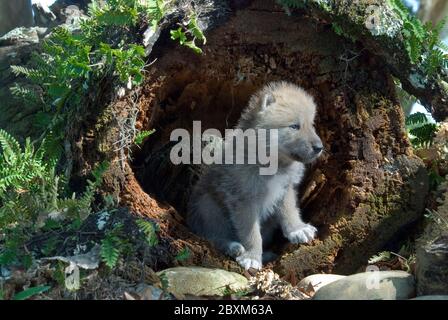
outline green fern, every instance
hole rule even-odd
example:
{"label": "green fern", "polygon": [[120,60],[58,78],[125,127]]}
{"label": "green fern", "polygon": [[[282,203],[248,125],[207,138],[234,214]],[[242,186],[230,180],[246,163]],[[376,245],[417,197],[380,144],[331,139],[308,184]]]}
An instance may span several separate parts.
{"label": "green fern", "polygon": [[[102,182],[102,177],[108,166],[107,162],[100,164],[92,173],[93,179],[88,181],[85,193],[78,197],[74,194],[67,196],[67,183],[64,177],[56,174],[56,166],[57,160],[46,151],[46,138],[36,150],[28,137],[25,141],[23,148],[17,140],[5,131],[0,129],[0,232],[4,241],[3,246],[0,250],[0,264],[5,265],[19,262],[28,265],[31,258],[24,249],[25,242],[30,236],[48,224],[51,219],[64,220],[74,220],[81,221],[87,217],[91,210],[91,205],[98,187]],[[46,251],[50,251],[51,246],[49,245]]]}
{"label": "green fern", "polygon": [[373,255],[368,261],[369,264],[374,264],[376,263],[390,260],[392,258],[391,253],[392,252],[386,251],[381,251],[383,252],[379,252],[377,255]]}
{"label": "green fern", "polygon": [[74,113],[66,110],[76,110],[81,103],[82,97],[86,96],[90,86],[95,84],[106,76],[117,81],[119,85],[129,87],[142,83],[145,64],[145,49],[140,45],[138,36],[141,26],[147,23],[156,27],[165,13],[167,1],[159,0],[146,1],[134,0],[111,0],[105,1],[93,0],[89,6],[88,17],[80,22],[80,30],[75,33],[62,26],[54,28],[49,37],[44,40],[42,47],[42,52],[33,54],[29,66],[11,66],[12,73],[18,76],[26,76],[33,84],[32,88],[24,88],[17,85],[10,89],[15,96],[34,102],[38,102],[42,107],[42,113],[47,115],[45,130],[56,131],[56,126],[63,127],[59,124],[64,121],[69,121],[68,117]]}
{"label": "green fern", "polygon": [[405,120],[406,127],[410,135],[411,142],[415,148],[427,147],[432,144],[433,139],[438,128],[438,125],[430,122],[425,114],[420,112],[417,112],[407,117],[406,122]]}
{"label": "green fern", "polygon": [[191,255],[191,253],[187,246],[185,247],[176,255],[175,260],[180,261],[184,261],[188,259]]}
{"label": "green fern", "polygon": [[433,76],[438,72],[448,67],[448,56],[441,50],[446,47],[442,42],[440,38],[441,31],[446,23],[446,19],[443,20],[434,27],[431,22],[424,24],[417,18],[411,14],[409,10],[401,0],[388,0],[389,5],[403,22],[403,26],[402,33],[405,41],[404,44],[409,56],[410,61],[414,64],[422,63],[423,69],[429,76]]}
{"label": "green fern", "polygon": [[420,125],[428,123],[428,121],[427,117],[424,113],[420,112],[416,112],[416,113],[410,115],[406,118],[405,122],[406,126],[419,125]]}
{"label": "green fern", "polygon": [[24,148],[22,149],[18,141],[5,131],[0,128],[0,145],[2,153],[0,155],[0,199],[8,189],[22,190],[28,190],[33,180],[43,176],[47,169],[47,166],[44,161],[42,151],[35,152],[29,138],[26,140]]}
{"label": "green fern", "polygon": [[113,269],[116,265],[120,256],[120,251],[118,247],[117,248],[118,242],[118,238],[111,236],[109,236],[102,240],[101,245],[101,256],[103,261],[109,268]]}
{"label": "green fern", "polygon": [[100,254],[103,262],[111,269],[115,268],[122,253],[123,249],[123,241],[120,237],[122,227],[121,223],[112,229],[107,232],[104,238],[101,242],[101,249]]}
{"label": "green fern", "polygon": [[28,102],[32,104],[36,104],[41,102],[41,98],[37,92],[36,91],[29,88],[26,88],[17,84],[14,85],[14,86],[10,88],[11,93],[16,97]]}
{"label": "green fern", "polygon": [[18,76],[23,75],[37,83],[41,81],[45,80],[45,78],[43,74],[38,70],[29,68],[22,66],[17,66],[13,65],[12,64],[11,69],[14,75]]}
{"label": "green fern", "polygon": [[194,11],[189,14],[189,20],[182,24],[176,29],[170,31],[172,41],[173,40],[178,40],[180,44],[192,49],[195,53],[200,54],[202,53],[202,49],[197,45],[196,41],[200,41],[204,45],[206,42],[206,38],[204,34],[199,26],[198,21],[197,15]]}
{"label": "green fern", "polygon": [[77,216],[74,216],[82,221],[91,213],[91,204],[98,188],[102,183],[104,173],[109,169],[109,163],[105,161],[99,164],[92,172],[93,180],[87,180],[87,185],[85,191],[79,199],[65,199],[66,206],[75,210],[71,211]]}
{"label": "green fern", "polygon": [[155,130],[145,130],[141,131],[136,135],[134,139],[134,143],[139,146],[143,143],[144,140],[155,132]]}
{"label": "green fern", "polygon": [[136,219],[136,223],[145,236],[145,238],[150,247],[156,246],[158,242],[157,233],[157,226],[148,221],[142,219],[138,219],[137,221]]}

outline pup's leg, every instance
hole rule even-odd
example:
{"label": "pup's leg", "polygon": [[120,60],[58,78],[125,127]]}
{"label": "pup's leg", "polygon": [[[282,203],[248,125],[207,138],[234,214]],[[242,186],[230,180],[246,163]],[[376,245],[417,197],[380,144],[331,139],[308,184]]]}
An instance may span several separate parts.
{"label": "pup's leg", "polygon": [[284,236],[292,243],[306,243],[311,241],[315,237],[317,230],[315,227],[310,224],[303,222],[300,216],[300,211],[297,205],[296,200],[296,195],[293,186],[290,186],[277,213],[278,217]]}
{"label": "pup's leg", "polygon": [[262,238],[260,230],[260,225],[257,212],[254,206],[246,206],[242,205],[237,207],[237,212],[232,217],[232,221],[239,239],[245,250],[242,254],[237,257],[236,261],[247,270],[250,268],[261,269],[262,263]]}
{"label": "pup's leg", "polygon": [[231,222],[222,211],[222,209],[207,192],[199,196],[193,195],[191,203],[189,207],[189,212],[187,222],[191,229],[197,234],[212,242],[217,249],[234,258],[235,258],[242,254],[245,250],[242,244],[238,242],[236,236],[231,227]]}
{"label": "pup's leg", "polygon": [[226,243],[226,251],[225,249],[226,254],[234,258],[236,258],[243,254],[245,251],[245,249],[242,244],[236,241],[231,241]]}

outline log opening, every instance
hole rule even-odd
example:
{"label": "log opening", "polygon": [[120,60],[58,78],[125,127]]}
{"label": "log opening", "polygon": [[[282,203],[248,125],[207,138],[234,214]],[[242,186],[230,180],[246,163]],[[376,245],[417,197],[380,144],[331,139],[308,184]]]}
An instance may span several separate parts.
{"label": "log opening", "polygon": [[225,24],[207,34],[208,42],[203,55],[198,56],[185,49],[168,44],[157,50],[157,60],[151,68],[148,84],[143,90],[141,128],[157,130],[141,150],[134,154],[133,169],[143,189],[160,201],[169,203],[182,214],[196,173],[174,168],[169,161],[167,148],[171,131],[176,128],[191,129],[193,120],[202,120],[202,129],[216,128],[222,131],[234,125],[251,94],[267,82],[275,80],[288,80],[301,86],[314,96],[318,105],[317,130],[329,152],[311,168],[299,191],[304,216],[319,228],[319,239],[308,245],[286,247],[286,253],[274,266],[282,274],[291,272],[297,276],[319,271],[349,273],[366,264],[369,257],[386,245],[397,231],[418,220],[422,212],[428,185],[423,163],[413,155],[404,128],[404,117],[396,96],[393,81],[388,71],[372,53],[334,34],[329,25],[307,17],[288,17],[282,11],[266,10],[262,1],[239,11]]}

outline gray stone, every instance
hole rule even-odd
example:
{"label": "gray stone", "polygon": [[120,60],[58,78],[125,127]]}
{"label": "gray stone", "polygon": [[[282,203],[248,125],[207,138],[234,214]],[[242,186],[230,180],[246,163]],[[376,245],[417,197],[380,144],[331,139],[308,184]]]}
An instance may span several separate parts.
{"label": "gray stone", "polygon": [[332,274],[316,274],[308,276],[300,281],[298,285],[297,285],[299,289],[306,290],[308,290],[312,289],[312,291],[316,292],[323,287],[329,284],[342,279],[346,277],[347,276]]}
{"label": "gray stone", "polygon": [[34,18],[36,25],[46,27],[53,27],[56,23],[57,19],[55,15],[45,4],[41,3],[33,3]]}
{"label": "gray stone", "polygon": [[413,276],[403,271],[375,271],[356,274],[347,277],[329,284],[317,291],[313,298],[316,300],[391,300],[408,299],[414,296],[415,288],[414,289],[415,282]]}
{"label": "gray stone", "polygon": [[135,288],[136,294],[139,296],[140,300],[173,300],[172,296],[163,292],[164,291],[154,286],[143,283],[141,283]]}
{"label": "gray stone", "polygon": [[432,238],[428,236],[426,240],[419,239],[416,252],[417,264],[416,274],[417,282],[417,291],[418,295],[448,295],[448,233],[446,230],[444,235]]}
{"label": "gray stone", "polygon": [[244,290],[248,284],[248,280],[243,276],[239,274],[219,269],[211,269],[199,267],[174,267],[157,273],[161,278],[162,282],[167,285],[166,290],[176,295],[210,296],[223,296],[229,289],[232,291]]}
{"label": "gray stone", "polygon": [[25,43],[34,44],[39,43],[39,35],[46,31],[46,28],[33,27],[29,28],[21,27],[12,30],[0,38],[0,46],[6,46],[15,45],[21,43]]}

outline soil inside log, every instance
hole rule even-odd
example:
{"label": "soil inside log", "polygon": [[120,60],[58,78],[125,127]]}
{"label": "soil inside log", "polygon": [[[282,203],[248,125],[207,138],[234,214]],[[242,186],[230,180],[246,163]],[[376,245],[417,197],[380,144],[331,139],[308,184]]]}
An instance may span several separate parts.
{"label": "soil inside log", "polygon": [[207,266],[216,265],[226,268],[236,268],[234,264],[188,232],[181,222],[196,173],[193,167],[173,166],[169,160],[169,141],[172,130],[178,128],[192,129],[192,120],[201,120],[202,129],[216,128],[221,131],[234,126],[251,94],[269,81],[286,80],[302,86],[314,97],[318,107],[316,127],[327,151],[310,169],[298,193],[301,209],[306,219],[319,229],[318,239],[308,245],[288,245],[274,267],[279,273],[296,278],[320,271],[346,273],[353,272],[365,264],[370,256],[380,250],[398,232],[421,216],[428,183],[423,163],[413,155],[404,128],[403,114],[395,94],[393,79],[374,54],[334,34],[330,25],[304,16],[287,16],[282,9],[267,1],[255,1],[251,6],[239,11],[226,23],[208,33],[204,54],[198,55],[172,42],[158,43],[152,57],[157,59],[148,72],[146,85],[141,89],[137,104],[140,110],[136,128],[156,131],[142,147],[134,149],[132,166],[123,165],[123,182],[116,183],[117,178],[105,179],[111,189],[121,188],[121,201],[130,207],[132,211],[165,221],[161,230],[163,235],[190,247],[195,259],[191,263]]}

